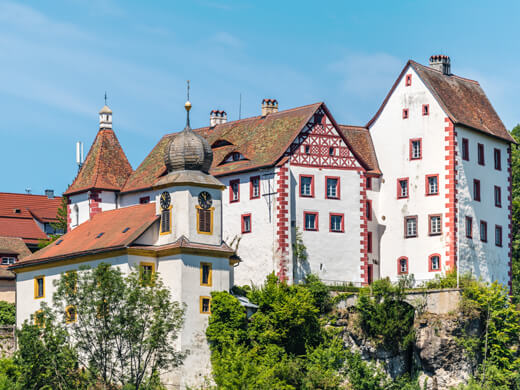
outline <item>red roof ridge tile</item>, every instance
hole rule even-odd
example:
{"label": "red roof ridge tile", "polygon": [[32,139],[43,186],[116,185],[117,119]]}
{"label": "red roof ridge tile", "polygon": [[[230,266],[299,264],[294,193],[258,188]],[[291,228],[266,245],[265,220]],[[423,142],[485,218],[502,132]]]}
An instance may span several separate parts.
{"label": "red roof ridge tile", "polygon": [[[440,74],[443,74],[440,70],[432,68],[428,66],[421,64],[418,62],[413,60],[409,60],[409,62],[421,67],[428,71],[436,72]],[[446,77],[451,77],[459,79],[463,81],[466,81],[474,83],[478,85],[480,85],[478,81],[453,74],[448,74],[450,75],[446,75]]]}

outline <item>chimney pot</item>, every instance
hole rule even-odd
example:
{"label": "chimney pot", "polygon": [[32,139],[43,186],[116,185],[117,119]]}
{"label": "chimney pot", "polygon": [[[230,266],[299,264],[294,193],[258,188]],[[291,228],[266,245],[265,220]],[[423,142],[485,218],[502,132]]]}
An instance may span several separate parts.
{"label": "chimney pot", "polygon": [[278,112],[278,103],[276,99],[268,99],[266,98],[262,100],[262,107],[261,105],[262,111],[262,116],[265,116],[269,114]]}
{"label": "chimney pot", "polygon": [[430,66],[432,68],[437,70],[441,72],[445,75],[451,75],[451,68],[450,57],[446,55],[432,55],[429,60]]}
{"label": "chimney pot", "polygon": [[210,127],[213,127],[217,125],[226,123],[227,121],[227,113],[223,110],[212,110],[210,113]]}
{"label": "chimney pot", "polygon": [[50,189],[46,189],[45,191],[45,195],[49,198],[47,199],[54,199],[54,190]]}

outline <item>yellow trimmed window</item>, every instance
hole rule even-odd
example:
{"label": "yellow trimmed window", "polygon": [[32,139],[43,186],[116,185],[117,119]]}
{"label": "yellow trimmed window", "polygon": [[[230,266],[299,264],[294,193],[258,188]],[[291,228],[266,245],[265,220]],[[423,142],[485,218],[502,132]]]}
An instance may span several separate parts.
{"label": "yellow trimmed window", "polygon": [[208,209],[203,209],[197,206],[197,232],[200,234],[212,234],[213,222],[213,213],[214,209],[213,207]]}
{"label": "yellow trimmed window", "polygon": [[44,322],[43,311],[41,310],[37,310],[34,314],[33,319],[34,325],[39,326],[37,327],[42,327],[44,326]]}
{"label": "yellow trimmed window", "polygon": [[66,323],[72,323],[76,322],[77,318],[77,314],[75,306],[71,305],[70,305],[66,307],[65,312],[65,317]]}
{"label": "yellow trimmed window", "polygon": [[200,299],[200,313],[203,314],[210,314],[211,312],[211,297],[205,296],[201,296]]}
{"label": "yellow trimmed window", "polygon": [[36,299],[40,299],[45,297],[45,277],[43,276],[38,276],[34,278],[34,298]]}
{"label": "yellow trimmed window", "polygon": [[155,272],[155,263],[141,262],[139,265],[140,276],[140,280],[144,283],[147,284],[151,283],[153,275]]}
{"label": "yellow trimmed window", "polygon": [[212,286],[212,264],[210,263],[201,262],[200,265],[200,285],[203,286]]}
{"label": "yellow trimmed window", "polygon": [[167,208],[169,209],[163,209],[161,212],[161,217],[160,234],[167,234],[171,233],[171,207]]}

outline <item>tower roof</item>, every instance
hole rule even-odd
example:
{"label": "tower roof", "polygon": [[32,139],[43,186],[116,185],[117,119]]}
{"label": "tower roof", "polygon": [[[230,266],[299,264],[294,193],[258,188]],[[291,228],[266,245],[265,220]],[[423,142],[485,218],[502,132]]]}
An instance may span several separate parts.
{"label": "tower roof", "polygon": [[82,167],[75,179],[64,194],[69,195],[93,189],[102,189],[116,191],[121,190],[133,170],[113,130],[104,128],[99,130]]}
{"label": "tower roof", "polygon": [[99,114],[108,113],[108,114],[112,114],[112,110],[106,105],[105,104],[99,112]]}

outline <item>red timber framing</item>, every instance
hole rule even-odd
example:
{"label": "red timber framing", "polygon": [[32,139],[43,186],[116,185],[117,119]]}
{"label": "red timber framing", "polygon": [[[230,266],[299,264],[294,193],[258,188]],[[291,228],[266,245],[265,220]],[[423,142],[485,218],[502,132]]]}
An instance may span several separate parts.
{"label": "red timber framing", "polygon": [[[358,162],[355,156],[337,130],[333,120],[327,120],[328,116],[321,107],[316,112],[293,142],[284,155],[290,157],[291,166],[307,166],[347,170],[362,170],[361,166]],[[304,150],[309,146],[309,154]]]}
{"label": "red timber framing", "polygon": [[366,175],[362,172],[360,172],[360,211],[361,215],[360,234],[361,235],[360,239],[361,249],[360,247],[361,262],[360,267],[361,271],[360,275],[362,282],[361,284],[365,286],[369,284],[368,249],[369,249],[368,236],[368,230],[367,213],[366,208],[368,204],[366,185]]}
{"label": "red timber framing", "polygon": [[70,197],[67,197],[67,231],[69,231],[71,229],[72,225],[71,211],[72,206]]}
{"label": "red timber framing", "polygon": [[445,255],[445,268],[447,271],[455,269],[457,265],[457,195],[456,184],[457,172],[456,149],[457,145],[456,138],[457,134],[453,123],[449,118],[445,118],[445,163],[445,200],[446,198],[444,224],[447,235],[447,243]]}
{"label": "red timber framing", "polygon": [[507,159],[508,181],[507,193],[508,215],[508,229],[507,233],[508,247],[508,263],[509,269],[508,274],[509,278],[508,282],[509,288],[509,293],[512,294],[512,182],[511,149],[511,144],[507,148]]}
{"label": "red timber framing", "polygon": [[101,205],[101,197],[100,199],[101,190],[90,190],[89,193],[89,215],[90,219],[95,215],[100,213],[102,212]]}
{"label": "red timber framing", "polygon": [[276,176],[277,199],[276,214],[276,220],[277,226],[276,230],[277,244],[277,254],[279,261],[277,275],[280,281],[286,281],[290,278],[288,274],[289,270],[288,266],[289,260],[289,183],[289,169],[288,164],[286,161],[283,165],[279,166]]}

